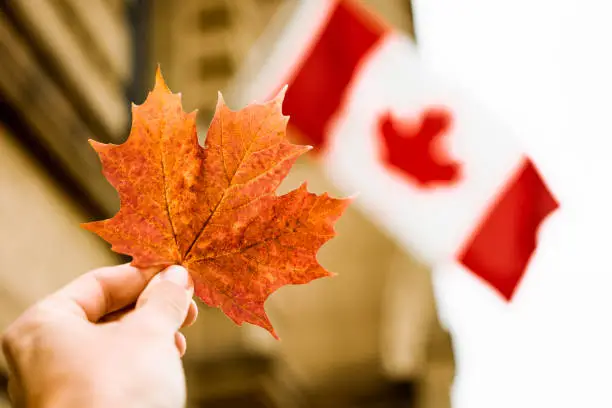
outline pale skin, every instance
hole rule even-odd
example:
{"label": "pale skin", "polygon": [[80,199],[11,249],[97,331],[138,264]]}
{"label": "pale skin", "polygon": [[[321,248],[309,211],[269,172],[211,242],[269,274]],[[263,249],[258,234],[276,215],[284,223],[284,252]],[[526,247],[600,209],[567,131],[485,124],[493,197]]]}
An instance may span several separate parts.
{"label": "pale skin", "polygon": [[9,366],[9,394],[14,406],[32,408],[99,408],[103,407],[124,408],[182,408],[186,402],[186,387],[181,359],[186,349],[186,341],[179,328],[193,324],[197,316],[197,308],[193,300],[193,284],[184,268],[173,266],[159,273],[159,269],[140,270],[128,265],[97,269],[86,274],[31,307],[8,328],[2,338],[2,348]]}

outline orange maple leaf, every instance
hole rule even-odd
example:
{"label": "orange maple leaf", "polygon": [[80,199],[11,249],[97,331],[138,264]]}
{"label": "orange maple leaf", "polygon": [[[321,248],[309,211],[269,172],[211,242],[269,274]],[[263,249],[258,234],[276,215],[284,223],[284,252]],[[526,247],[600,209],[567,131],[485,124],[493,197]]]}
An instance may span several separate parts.
{"label": "orange maple leaf", "polygon": [[235,113],[226,106],[220,93],[215,115],[207,134],[204,149],[199,145],[196,130],[196,111],[188,114],[183,111],[180,94],[171,94],[158,67],[155,86],[141,106],[133,105],[132,127],[128,140],[120,146],[89,141],[100,156],[104,175],[120,194],[121,208],[112,219],[83,224],[84,228],[97,234],[111,244],[113,251],[133,256],[133,266],[145,267],[181,264],[188,270],[194,282],[196,295],[210,306],[218,307],[238,325],[247,322],[263,327],[278,338],[264,310],[264,301],[279,287],[289,284],[300,284],[331,275],[316,261],[316,253],[323,244],[335,235],[333,226],[350,201],[309,193],[305,184],[288,194],[277,196],[275,191],[298,157],[308,151],[311,147],[291,144],[286,138],[287,117],[282,114],[283,89],[274,100],[261,104],[253,104]]}

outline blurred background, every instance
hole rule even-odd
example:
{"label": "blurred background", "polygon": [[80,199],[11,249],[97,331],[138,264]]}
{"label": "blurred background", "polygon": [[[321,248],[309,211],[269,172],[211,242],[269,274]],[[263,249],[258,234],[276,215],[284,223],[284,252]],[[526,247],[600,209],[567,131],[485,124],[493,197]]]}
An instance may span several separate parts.
{"label": "blurred background", "polygon": [[[125,261],[96,236],[79,228],[79,223],[112,216],[118,208],[117,194],[101,175],[99,162],[87,139],[121,144],[129,134],[130,102],[142,103],[152,85],[155,66],[160,62],[166,81],[174,92],[182,92],[185,111],[199,110],[199,135],[203,136],[214,111],[218,90],[223,91],[229,106],[238,109],[231,91],[237,71],[257,70],[245,64],[245,59],[278,10],[298,1],[288,0],[2,0],[0,12],[0,331],[31,304],[89,269]],[[320,264],[339,275],[307,285],[281,288],[265,305],[282,340],[276,343],[264,330],[250,326],[237,327],[218,310],[201,305],[199,322],[185,330],[189,346],[185,359],[190,407],[405,407],[444,408],[450,406],[449,392],[455,371],[451,339],[438,320],[429,272],[355,209],[351,207],[337,225],[338,236],[319,251]],[[330,183],[316,161],[307,156],[298,163],[280,190],[290,189],[307,179],[311,191],[343,195]],[[413,36],[411,0],[363,0],[395,27]],[[271,44],[278,39],[269,28],[264,40]],[[5,388],[6,380],[0,382],[0,395]]]}

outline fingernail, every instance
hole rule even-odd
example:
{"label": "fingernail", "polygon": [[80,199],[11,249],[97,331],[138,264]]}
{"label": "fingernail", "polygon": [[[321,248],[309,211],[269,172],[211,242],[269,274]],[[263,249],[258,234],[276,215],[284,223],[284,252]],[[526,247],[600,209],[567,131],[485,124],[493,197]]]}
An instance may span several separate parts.
{"label": "fingernail", "polygon": [[160,279],[169,281],[187,289],[190,285],[188,271],[183,267],[178,265],[174,265],[169,267],[160,273]]}

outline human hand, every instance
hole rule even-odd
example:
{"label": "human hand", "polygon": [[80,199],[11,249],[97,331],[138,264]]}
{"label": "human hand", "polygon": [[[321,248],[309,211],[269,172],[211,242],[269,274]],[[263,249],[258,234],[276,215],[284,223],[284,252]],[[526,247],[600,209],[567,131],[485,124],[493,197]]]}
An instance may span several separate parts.
{"label": "human hand", "polygon": [[193,300],[193,285],[184,267],[172,266],[158,274],[159,269],[140,270],[126,264],[98,269],[87,273],[31,307],[8,328],[2,339],[3,350],[9,366],[9,393],[16,407],[50,408],[146,407],[175,408],[184,407],[186,400],[185,380],[181,360],[186,348],[185,337],[177,330],[193,323],[197,316],[197,308]]}

